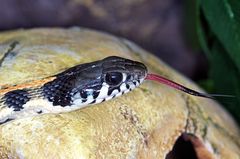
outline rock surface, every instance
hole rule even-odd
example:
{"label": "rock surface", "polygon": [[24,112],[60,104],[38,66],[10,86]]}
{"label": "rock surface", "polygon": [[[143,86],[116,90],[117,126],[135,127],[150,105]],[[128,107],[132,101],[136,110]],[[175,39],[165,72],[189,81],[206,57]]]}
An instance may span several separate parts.
{"label": "rock surface", "polygon": [[[16,120],[0,126],[0,154],[1,158],[41,158],[162,158],[166,158],[169,154],[179,136],[183,134],[185,141],[190,141],[195,149],[198,158],[236,158],[240,156],[240,150],[239,129],[230,116],[215,101],[207,99],[190,96],[162,85],[147,80],[143,85],[131,92],[118,98],[69,113],[55,114],[48,114]],[[8,32],[4,32],[0,34],[0,81],[1,85],[9,85],[26,82],[25,81],[46,77],[57,73],[67,68],[77,64],[89,62],[101,59],[108,56],[115,55],[139,61],[145,63],[148,67],[150,72],[156,73],[183,84],[191,88],[200,90],[197,86],[177,73],[155,57],[140,48],[134,44],[124,39],[118,38],[102,33],[80,28],[74,28],[70,29],[44,29],[20,30]]]}

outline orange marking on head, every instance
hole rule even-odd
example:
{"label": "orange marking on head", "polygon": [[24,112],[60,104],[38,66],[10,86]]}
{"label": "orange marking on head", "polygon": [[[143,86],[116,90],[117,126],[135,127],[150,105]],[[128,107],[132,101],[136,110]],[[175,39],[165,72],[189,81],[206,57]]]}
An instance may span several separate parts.
{"label": "orange marking on head", "polygon": [[34,88],[36,88],[42,86],[46,83],[54,80],[55,79],[57,78],[55,77],[49,77],[47,78],[38,80],[34,80],[26,83],[15,85],[17,86],[11,86],[5,85],[7,86],[1,86],[6,88],[4,88],[0,89],[0,95],[2,95],[8,92],[21,89]]}

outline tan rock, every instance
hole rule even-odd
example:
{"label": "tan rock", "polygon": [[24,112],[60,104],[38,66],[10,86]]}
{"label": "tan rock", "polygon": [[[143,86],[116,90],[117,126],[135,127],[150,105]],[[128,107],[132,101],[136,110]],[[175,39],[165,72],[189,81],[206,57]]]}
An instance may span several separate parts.
{"label": "tan rock", "polygon": [[[0,154],[1,158],[104,158],[165,158],[168,153],[168,158],[174,158],[174,153],[169,153],[172,149],[178,137],[183,133],[182,139],[191,142],[199,158],[238,158],[240,155],[240,136],[238,128],[232,119],[219,104],[212,100],[187,95],[163,85],[150,81],[146,81],[143,85],[131,92],[118,98],[69,113],[55,114],[48,114],[16,120],[0,126]],[[197,86],[177,73],[155,57],[140,48],[134,44],[126,40],[101,33],[84,29],[75,28],[71,29],[44,29],[22,30],[0,33],[0,81],[1,85],[11,85],[45,77],[55,74],[69,67],[82,63],[91,62],[108,56],[115,55],[139,61],[145,63],[150,71],[164,76],[183,84],[191,88],[199,90]]]}

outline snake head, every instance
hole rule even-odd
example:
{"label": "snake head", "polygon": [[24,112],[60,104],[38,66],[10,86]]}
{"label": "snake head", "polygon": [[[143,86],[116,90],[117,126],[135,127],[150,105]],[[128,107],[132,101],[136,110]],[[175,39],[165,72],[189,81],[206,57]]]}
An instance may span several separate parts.
{"label": "snake head", "polygon": [[111,56],[113,57],[109,57],[102,60],[102,69],[103,67],[102,73],[102,77],[103,85],[108,88],[107,96],[109,96],[108,98],[116,96],[118,96],[129,91],[130,91],[143,82],[143,81],[147,75],[147,69],[145,65],[139,62],[133,61],[128,59],[120,58],[122,57]]}
{"label": "snake head", "polygon": [[75,75],[74,87],[72,91],[73,96],[72,101],[74,105],[84,105],[98,103],[117,97],[132,90],[143,82],[147,75],[147,69],[145,65],[139,62],[138,62],[123,58],[114,56],[113,56],[100,60],[101,61],[96,61],[92,63],[85,64],[85,66],[79,64],[79,68],[74,68],[80,70],[74,70],[75,73],[80,72]]}
{"label": "snake head", "polygon": [[48,83],[43,86],[43,91],[44,97],[48,99],[55,106],[73,106],[78,107],[85,106],[90,104],[99,103],[113,98],[121,95],[130,91],[139,85],[146,78],[147,74],[147,69],[145,65],[139,62],[134,61],[115,56],[111,56],[101,60],[89,63],[81,64],[68,69],[65,71],[56,75],[56,79]]}

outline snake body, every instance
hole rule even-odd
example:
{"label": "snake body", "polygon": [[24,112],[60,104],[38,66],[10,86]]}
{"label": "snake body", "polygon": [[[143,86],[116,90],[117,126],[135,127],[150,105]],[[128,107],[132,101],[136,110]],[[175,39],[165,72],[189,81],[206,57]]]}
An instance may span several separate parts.
{"label": "snake body", "polygon": [[0,91],[0,124],[5,123],[11,120],[18,119],[30,116],[35,116],[40,114],[53,113],[58,113],[67,112],[82,108],[89,105],[103,102],[119,96],[132,90],[143,82],[147,75],[147,67],[142,63],[119,57],[111,56],[98,61],[78,65],[70,68],[54,76],[9,87],[3,88]]}

